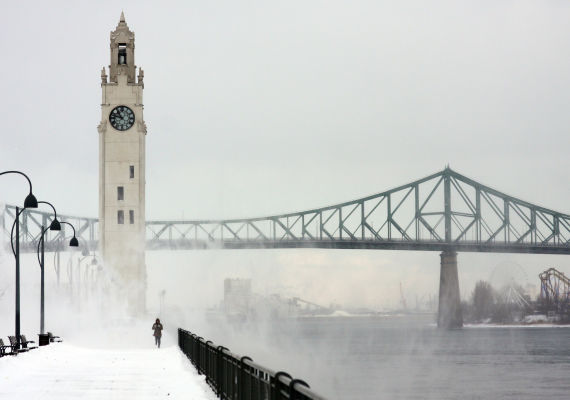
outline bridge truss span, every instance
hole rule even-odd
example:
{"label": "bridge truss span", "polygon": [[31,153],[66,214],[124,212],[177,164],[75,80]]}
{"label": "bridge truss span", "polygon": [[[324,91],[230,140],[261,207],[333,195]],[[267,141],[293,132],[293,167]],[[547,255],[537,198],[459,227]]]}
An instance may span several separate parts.
{"label": "bridge truss span", "polygon": [[[38,242],[41,232],[41,227],[48,227],[54,217],[53,213],[41,211],[37,209],[26,209],[21,213],[20,220],[20,244],[22,252],[36,252]],[[85,246],[90,250],[96,250],[98,243],[98,218],[93,218],[64,215],[58,213],[58,219],[73,224],[81,246]],[[64,251],[69,249],[67,244],[74,233],[66,225],[62,225],[62,231],[52,231],[48,230],[45,234],[45,247],[46,251],[52,251],[59,250]],[[3,212],[0,217],[0,222],[7,246],[10,247],[10,237],[11,231],[16,215],[16,206],[9,205],[5,205]]]}
{"label": "bridge truss span", "polygon": [[[561,254],[570,254],[570,215],[544,208],[505,194],[466,177],[446,167],[445,170],[396,188],[352,201],[321,208],[292,213],[247,219],[209,220],[146,221],[146,241],[148,250],[169,249],[322,248],[353,249],[376,249],[496,252]],[[41,225],[48,226],[53,217],[51,213],[34,209],[24,211],[21,218],[20,240],[23,251],[35,251]],[[98,219],[57,214],[59,219],[73,223],[76,229],[78,238],[92,250],[98,247]],[[46,251],[62,248],[63,238],[72,232],[47,232]],[[5,205],[1,222],[9,242],[9,233],[15,217],[15,206]]]}
{"label": "bridge truss span", "polygon": [[447,168],[442,171],[411,183],[380,193],[352,201],[317,209],[265,217],[246,219],[210,220],[147,221],[147,249],[169,248],[174,249],[215,248],[237,249],[244,248],[323,248],[356,249],[443,250],[490,252],[519,252],[561,254],[570,254],[570,216],[523,201],[490,188]]}

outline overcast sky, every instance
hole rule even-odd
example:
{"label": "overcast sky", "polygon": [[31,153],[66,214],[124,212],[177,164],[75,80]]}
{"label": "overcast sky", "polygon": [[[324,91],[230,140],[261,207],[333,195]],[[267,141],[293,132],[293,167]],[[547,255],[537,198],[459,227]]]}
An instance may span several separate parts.
{"label": "overcast sky", "polygon": [[[514,196],[570,214],[570,135],[570,3],[566,1],[328,1],[255,1],[146,1],[3,2],[0,8],[0,72],[1,170],[20,169],[31,175],[37,197],[52,201],[61,213],[98,216],[98,124],[101,119],[100,70],[109,64],[109,33],[117,25],[121,9],[136,36],[135,63],[145,70],[144,113],[147,126],[147,219],[196,219],[258,216],[319,207],[386,190],[443,169],[448,164],[457,171]],[[397,296],[399,280],[424,293],[437,289],[438,258],[436,253],[373,252],[277,251],[210,256],[180,253],[173,262],[191,264],[201,257],[211,257],[208,265],[236,263],[236,276],[253,276],[259,260],[268,265],[280,265],[287,271],[309,273],[291,284],[303,288],[327,271],[334,291],[350,276],[371,300],[364,303],[377,305],[382,294],[368,281],[386,281],[386,293]],[[536,285],[535,273],[549,265],[570,268],[568,256],[460,255],[461,291],[470,291],[475,280],[487,278],[493,267],[507,260],[522,266]],[[27,189],[22,179],[2,177],[2,202],[20,204]],[[222,279],[227,270],[211,279]]]}

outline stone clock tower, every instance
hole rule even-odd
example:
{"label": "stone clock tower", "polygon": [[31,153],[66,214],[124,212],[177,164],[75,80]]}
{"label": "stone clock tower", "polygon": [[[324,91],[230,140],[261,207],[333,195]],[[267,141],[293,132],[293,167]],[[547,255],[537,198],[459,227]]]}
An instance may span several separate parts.
{"label": "stone clock tower", "polygon": [[119,298],[126,300],[131,314],[139,314],[145,311],[146,283],[145,252],[145,139],[147,131],[143,116],[143,72],[140,68],[137,76],[134,56],[135,52],[134,34],[126,24],[123,12],[116,28],[110,35],[110,55],[109,76],[104,67],[101,73],[102,100],[101,105],[102,117],[98,127],[99,137],[99,232],[100,252],[106,267],[112,271],[110,276],[115,276],[120,289]]}

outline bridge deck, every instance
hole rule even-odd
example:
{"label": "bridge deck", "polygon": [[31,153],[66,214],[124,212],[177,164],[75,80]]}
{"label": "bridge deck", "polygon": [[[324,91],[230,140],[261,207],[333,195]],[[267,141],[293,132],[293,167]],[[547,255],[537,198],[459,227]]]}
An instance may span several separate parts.
{"label": "bridge deck", "polygon": [[[216,398],[214,394],[188,361],[174,344],[159,350],[155,348],[137,349],[99,349],[79,347],[66,343],[57,343],[14,357],[7,356],[0,359],[0,398],[13,400],[24,399],[64,400],[69,399],[157,399],[162,398],[181,399],[212,400]],[[152,339],[150,332],[148,338],[150,343]]]}

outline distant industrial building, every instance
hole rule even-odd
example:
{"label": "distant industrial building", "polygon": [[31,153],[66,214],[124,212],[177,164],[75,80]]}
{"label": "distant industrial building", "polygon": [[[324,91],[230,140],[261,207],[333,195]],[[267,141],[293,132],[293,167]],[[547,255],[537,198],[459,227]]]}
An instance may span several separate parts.
{"label": "distant industrial building", "polygon": [[245,318],[250,312],[252,301],[251,279],[238,279],[226,278],[224,281],[224,297],[222,307],[223,307],[223,311],[229,318]]}

